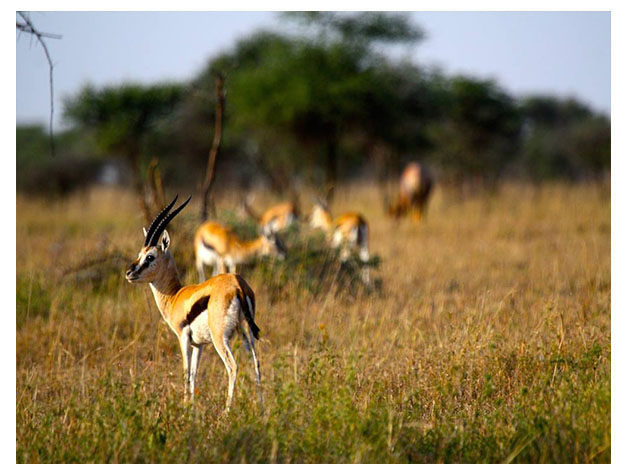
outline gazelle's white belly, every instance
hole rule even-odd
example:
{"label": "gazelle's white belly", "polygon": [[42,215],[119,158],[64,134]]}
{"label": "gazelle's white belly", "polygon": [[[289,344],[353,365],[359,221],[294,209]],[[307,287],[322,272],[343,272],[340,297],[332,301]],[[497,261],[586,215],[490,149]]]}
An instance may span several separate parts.
{"label": "gazelle's white belly", "polygon": [[208,324],[208,316],[207,309],[197,316],[191,324],[190,327],[192,344],[197,345],[203,345],[211,343],[212,341],[211,335]]}
{"label": "gazelle's white belly", "polygon": [[[200,346],[207,344],[212,343],[212,338],[208,323],[208,313],[206,309],[196,317],[190,325],[191,339],[193,345]],[[230,304],[224,316],[224,337],[230,339],[237,328],[240,320],[240,305],[238,299],[234,298]]]}
{"label": "gazelle's white belly", "polygon": [[202,262],[206,265],[213,265],[217,262],[219,258],[219,254],[215,250],[209,249],[203,245],[199,245],[197,250],[198,256]]}

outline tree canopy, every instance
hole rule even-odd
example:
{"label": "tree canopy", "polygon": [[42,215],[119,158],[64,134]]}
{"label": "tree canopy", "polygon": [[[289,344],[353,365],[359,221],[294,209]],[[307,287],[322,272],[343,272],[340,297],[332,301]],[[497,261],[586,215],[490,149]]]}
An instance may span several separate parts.
{"label": "tree canopy", "polygon": [[106,87],[99,89],[88,86],[82,89],[77,95],[66,100],[65,105],[65,116],[78,127],[93,131],[102,149],[108,152],[120,154],[127,161],[133,175],[132,180],[144,217],[148,222],[151,214],[149,200],[146,199],[146,189],[142,175],[142,159],[146,159],[151,149],[152,135],[159,132],[159,126],[165,118],[170,117],[183,94],[183,87],[175,84],[162,84],[147,86],[126,84],[116,87]]}
{"label": "tree canopy", "polygon": [[133,159],[141,153],[141,142],[152,129],[157,126],[159,120],[170,115],[182,96],[183,89],[180,85],[169,84],[149,86],[127,84],[117,87],[106,87],[99,89],[88,86],[81,90],[77,95],[66,100],[64,114],[75,125],[95,130],[100,145],[106,150],[124,154],[128,158]]}
{"label": "tree canopy", "polygon": [[[356,13],[302,12],[281,15],[287,26],[279,31],[258,31],[237,41],[234,46],[208,61],[204,68],[186,84],[123,85],[100,88],[86,87],[65,102],[65,115],[76,130],[90,130],[103,152],[125,158],[134,170],[137,184],[150,156],[158,155],[170,179],[197,185],[209,151],[215,120],[215,88],[217,73],[225,76],[226,106],[224,113],[224,131],[218,166],[219,174],[245,180],[262,175],[277,192],[289,191],[297,178],[319,186],[360,174],[373,176],[394,175],[410,159],[429,163],[441,179],[466,180],[492,185],[503,176],[527,177],[536,180],[560,177],[575,179],[598,176],[610,168],[610,119],[575,100],[548,96],[514,97],[494,81],[460,75],[450,76],[424,67],[397,54],[404,48],[409,52],[425,37],[424,32],[404,15],[374,12]],[[21,155],[33,155],[26,148]],[[93,147],[83,149],[93,155]]]}

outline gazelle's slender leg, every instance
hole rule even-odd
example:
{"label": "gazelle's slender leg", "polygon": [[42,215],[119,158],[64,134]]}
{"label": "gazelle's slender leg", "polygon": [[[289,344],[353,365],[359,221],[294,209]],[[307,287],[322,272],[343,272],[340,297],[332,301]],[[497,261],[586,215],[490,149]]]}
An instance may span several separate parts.
{"label": "gazelle's slender leg", "polygon": [[238,367],[230,347],[229,340],[225,338],[224,343],[226,350],[227,358],[229,362],[230,366],[229,381],[228,393],[227,406],[227,411],[230,410],[231,405],[236,384],[236,380],[238,372]]}
{"label": "gazelle's slender leg", "polygon": [[362,281],[368,286],[370,282],[370,270],[368,266],[369,262],[368,236],[368,230],[366,226],[362,231],[362,237],[360,245],[359,256],[360,260],[362,264],[362,272],[361,270]]}
{"label": "gazelle's slender leg", "polygon": [[226,412],[229,412],[231,405],[234,392],[238,369],[236,362],[230,349],[228,340],[225,336],[222,340],[214,339],[214,346],[226,367],[228,378],[228,390],[226,406]]}
{"label": "gazelle's slender leg", "polygon": [[341,231],[337,230],[332,234],[331,239],[331,245],[333,248],[337,248],[341,246],[343,241]]}
{"label": "gazelle's slender leg", "polygon": [[255,348],[254,337],[251,330],[249,328],[248,333],[248,337],[250,345],[251,352],[253,360],[256,379],[256,383],[257,387],[260,410],[263,412],[263,400],[261,382],[261,378],[259,361],[257,357]]}
{"label": "gazelle's slender leg", "polygon": [[227,272],[225,262],[223,258],[219,257],[214,265],[213,276]]}
{"label": "gazelle's slender leg", "polygon": [[195,393],[195,383],[198,370],[199,363],[202,353],[204,346],[194,346],[192,350],[191,364],[190,371],[190,388],[191,400],[193,401]]}
{"label": "gazelle's slender leg", "polygon": [[181,333],[179,340],[183,361],[184,372],[185,380],[185,399],[187,400],[188,395],[189,391],[190,379],[190,366],[189,364],[192,352],[192,348],[189,331],[189,327],[186,327]]}
{"label": "gazelle's slender leg", "polygon": [[237,272],[236,271],[236,266],[235,261],[234,263],[232,259],[225,259],[224,262],[226,268],[226,272],[233,273]]}
{"label": "gazelle's slender leg", "polygon": [[361,277],[363,282],[367,287],[370,283],[370,271],[368,267],[366,267],[361,270]]}
{"label": "gazelle's slender leg", "polygon": [[253,361],[256,380],[257,391],[258,395],[258,399],[261,412],[263,412],[263,400],[261,388],[261,379],[259,363],[256,353],[254,342],[254,337],[249,327],[248,332],[247,332],[243,328],[241,333],[246,347],[251,353]]}
{"label": "gazelle's slender leg", "polygon": [[196,266],[199,276],[199,278],[200,282],[204,282],[206,279],[204,271],[204,265],[202,260],[197,258],[196,262]]}
{"label": "gazelle's slender leg", "polygon": [[340,252],[340,259],[342,263],[346,263],[349,259],[350,255],[350,251],[348,247],[349,246],[343,245]]}
{"label": "gazelle's slender leg", "polygon": [[359,254],[360,259],[362,264],[362,268],[361,272],[362,276],[362,281],[368,286],[370,282],[370,270],[368,266],[369,264],[369,253],[367,245],[361,247]]}
{"label": "gazelle's slender leg", "polygon": [[363,245],[362,245],[359,252],[359,256],[362,263],[368,263],[369,259],[369,252],[367,244]]}

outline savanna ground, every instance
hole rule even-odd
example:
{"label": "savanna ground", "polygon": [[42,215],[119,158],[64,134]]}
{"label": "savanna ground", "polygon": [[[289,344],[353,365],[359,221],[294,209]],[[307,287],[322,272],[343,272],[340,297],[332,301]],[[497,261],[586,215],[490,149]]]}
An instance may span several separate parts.
{"label": "savanna ground", "polygon": [[[17,462],[611,462],[610,382],[610,184],[506,185],[498,192],[460,198],[438,187],[426,221],[420,225],[385,220],[378,193],[370,186],[345,186],[337,192],[333,210],[359,209],[370,219],[374,286],[369,290],[359,283],[354,267],[340,268],[332,253],[324,250],[322,238],[304,227],[287,235],[291,253],[284,264],[265,259],[240,270],[257,294],[265,413],[258,414],[251,361],[237,337],[234,353],[241,366],[233,409],[225,416],[226,374],[222,363],[211,347],[203,354],[195,406],[183,403],[182,367],[177,341],[159,315],[148,286],[127,284],[122,271],[144,241],[133,196],[118,190],[96,190],[55,203],[17,196],[17,309],[16,428]],[[184,283],[196,282],[190,237],[198,215],[195,202],[171,226],[172,246]],[[219,201],[222,219],[237,223],[236,194]],[[255,227],[250,221],[239,228],[250,235]],[[273,201],[265,195],[255,205]]]}

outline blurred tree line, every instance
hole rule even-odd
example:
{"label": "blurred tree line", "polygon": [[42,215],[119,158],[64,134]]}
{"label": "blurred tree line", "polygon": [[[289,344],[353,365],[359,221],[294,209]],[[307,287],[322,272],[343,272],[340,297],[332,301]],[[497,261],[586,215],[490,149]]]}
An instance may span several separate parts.
{"label": "blurred tree line", "polygon": [[129,182],[140,192],[152,159],[157,156],[161,170],[169,185],[197,187],[204,173],[213,135],[216,106],[215,84],[218,74],[225,76],[226,102],[222,143],[217,164],[219,181],[249,186],[262,180],[280,195],[291,191],[297,182],[318,186],[360,176],[378,179],[396,177],[405,163],[414,159],[430,164],[441,181],[469,182],[492,187],[503,176],[537,180],[598,178],[610,170],[610,120],[575,100],[550,97],[511,97],[496,82],[461,76],[450,77],[399,57],[425,37],[423,31],[402,15],[376,12],[345,14],[312,12],[283,14],[289,32],[260,31],[238,41],[233,48],[210,60],[204,69],[187,84],[123,85],[95,89],[89,86],[65,101],[64,113],[72,128],[56,137],[58,158],[53,161],[47,156],[47,140],[43,127],[17,127],[17,189],[41,191],[69,191],[73,179],[77,182],[94,180],[95,164],[117,159],[128,170]]}

